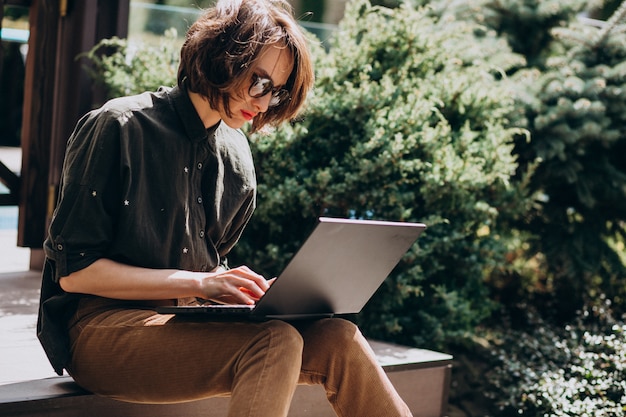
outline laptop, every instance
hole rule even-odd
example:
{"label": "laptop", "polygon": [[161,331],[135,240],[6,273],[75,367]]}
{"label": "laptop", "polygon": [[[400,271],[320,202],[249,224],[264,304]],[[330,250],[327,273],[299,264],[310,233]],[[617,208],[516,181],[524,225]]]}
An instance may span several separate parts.
{"label": "laptop", "polygon": [[319,318],[358,314],[426,227],[423,223],[395,222],[321,217],[313,231],[264,295],[253,305],[206,304],[202,305],[157,307],[156,311],[163,314],[200,314],[220,320],[260,320],[277,319],[290,320]]}

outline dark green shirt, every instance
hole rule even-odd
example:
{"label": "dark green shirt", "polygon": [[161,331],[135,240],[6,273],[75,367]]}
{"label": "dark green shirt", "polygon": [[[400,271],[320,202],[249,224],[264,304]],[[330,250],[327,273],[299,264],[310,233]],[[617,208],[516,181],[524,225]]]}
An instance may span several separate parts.
{"label": "dark green shirt", "polygon": [[46,262],[43,273],[41,301],[38,324],[38,336],[55,370],[61,374],[69,355],[65,326],[79,295],[65,294],[58,284],[59,278],[86,267],[102,257],[131,265],[152,268],[171,268],[198,271],[208,271],[225,262],[225,257],[237,242],[255,207],[256,181],[252,158],[247,139],[242,132],[220,123],[207,131],[184,89],[175,88],[161,88],[158,92],[111,100],[101,108],[90,112],[80,120],[68,143],[62,176],[59,199],[44,247]]}

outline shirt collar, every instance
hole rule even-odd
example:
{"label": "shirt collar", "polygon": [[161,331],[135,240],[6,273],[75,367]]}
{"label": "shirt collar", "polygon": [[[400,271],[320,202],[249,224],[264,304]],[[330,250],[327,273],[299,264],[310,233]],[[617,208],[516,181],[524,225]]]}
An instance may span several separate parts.
{"label": "shirt collar", "polygon": [[207,131],[192,102],[183,83],[183,87],[177,86],[173,87],[168,93],[171,101],[184,126],[187,135],[192,141],[205,140],[209,132],[214,132],[221,122],[218,122],[215,126],[208,129]]}

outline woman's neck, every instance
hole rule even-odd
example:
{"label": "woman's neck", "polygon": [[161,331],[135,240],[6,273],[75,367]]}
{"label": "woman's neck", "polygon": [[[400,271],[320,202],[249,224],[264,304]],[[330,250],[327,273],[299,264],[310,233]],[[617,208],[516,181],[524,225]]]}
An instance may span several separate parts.
{"label": "woman's neck", "polygon": [[221,119],[219,112],[211,108],[207,99],[203,96],[197,93],[192,92],[188,91],[189,96],[192,103],[197,113],[202,121],[204,125],[207,129],[216,125]]}

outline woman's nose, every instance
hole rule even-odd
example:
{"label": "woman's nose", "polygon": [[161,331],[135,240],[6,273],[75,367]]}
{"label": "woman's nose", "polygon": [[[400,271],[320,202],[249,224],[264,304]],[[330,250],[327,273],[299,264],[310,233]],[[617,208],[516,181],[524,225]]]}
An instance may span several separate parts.
{"label": "woman's nose", "polygon": [[252,98],[252,103],[255,107],[257,111],[257,112],[262,113],[266,112],[269,108],[269,104],[272,98],[272,95],[273,94],[269,93],[265,95],[257,98]]}

